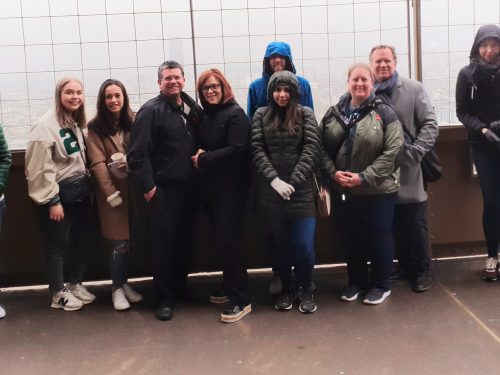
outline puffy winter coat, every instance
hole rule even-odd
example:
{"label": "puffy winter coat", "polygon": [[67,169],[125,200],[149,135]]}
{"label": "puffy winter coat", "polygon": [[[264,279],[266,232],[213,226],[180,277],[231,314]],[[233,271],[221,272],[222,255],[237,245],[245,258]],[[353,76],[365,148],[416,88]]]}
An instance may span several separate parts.
{"label": "puffy winter coat", "polygon": [[[319,166],[321,154],[321,142],[315,117],[311,109],[297,104],[298,100],[299,84],[296,76],[287,71],[274,73],[268,84],[268,95],[271,99],[269,105],[258,109],[253,118],[251,129],[251,148],[254,167],[257,177],[257,199],[259,207],[266,213],[270,214],[285,215],[291,218],[299,218],[315,216],[316,212],[315,200],[316,190],[314,179],[314,172]],[[296,105],[297,116],[295,129],[293,133],[282,127],[283,123],[276,129],[269,129],[269,126],[279,109],[272,99],[272,93],[277,85],[288,85],[291,98],[289,104]],[[295,190],[290,200],[284,200],[269,184],[277,177],[293,186]]]}

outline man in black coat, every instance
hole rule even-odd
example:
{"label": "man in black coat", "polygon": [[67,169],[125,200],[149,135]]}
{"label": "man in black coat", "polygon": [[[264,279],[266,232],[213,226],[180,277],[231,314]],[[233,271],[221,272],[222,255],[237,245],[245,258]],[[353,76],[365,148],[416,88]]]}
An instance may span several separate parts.
{"label": "man in black coat", "polygon": [[158,69],[158,84],[160,88],[159,95],[145,103],[138,112],[131,133],[127,158],[130,171],[137,185],[141,189],[148,204],[149,225],[153,262],[153,270],[155,293],[159,308],[154,315],[160,320],[170,320],[173,314],[174,300],[183,293],[189,268],[196,210],[194,187],[194,168],[191,161],[196,146],[193,132],[196,124],[200,121],[201,109],[191,97],[182,91],[185,84],[184,71],[181,65],[174,61],[165,61]]}

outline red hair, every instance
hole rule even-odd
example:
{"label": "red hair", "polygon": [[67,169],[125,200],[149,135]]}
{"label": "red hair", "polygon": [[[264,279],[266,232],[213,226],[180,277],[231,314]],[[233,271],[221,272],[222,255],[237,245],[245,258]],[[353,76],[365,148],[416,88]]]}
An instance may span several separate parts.
{"label": "red hair", "polygon": [[220,83],[222,92],[222,103],[225,103],[231,100],[235,97],[232,89],[229,83],[223,74],[217,69],[210,69],[200,74],[197,83],[197,90],[200,101],[203,107],[207,107],[208,103],[205,99],[203,91],[203,86],[206,80],[212,77],[216,78]]}

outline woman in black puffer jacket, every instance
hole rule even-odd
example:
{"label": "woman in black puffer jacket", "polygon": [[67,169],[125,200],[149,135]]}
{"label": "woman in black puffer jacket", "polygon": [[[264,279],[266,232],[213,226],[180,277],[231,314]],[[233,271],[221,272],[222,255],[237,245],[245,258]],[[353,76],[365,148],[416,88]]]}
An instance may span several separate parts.
{"label": "woman in black puffer jacket", "polygon": [[498,249],[500,245],[500,28],[496,25],[483,25],[478,30],[470,54],[470,64],[461,69],[458,76],[456,86],[456,111],[458,119],[464,124],[468,131],[473,160],[477,170],[484,203],[483,214],[483,226],[488,252],[483,279],[490,281],[497,281],[498,259]]}
{"label": "woman in black puffer jacket", "polygon": [[198,190],[203,208],[213,228],[217,248],[221,251],[223,260],[223,288],[211,295],[210,301],[214,303],[223,303],[229,300],[230,306],[221,315],[221,321],[228,323],[234,322],[240,319],[251,311],[251,307],[247,283],[248,278],[239,241],[239,233],[249,182],[248,150],[250,133],[250,123],[243,110],[236,102],[231,87],[221,72],[215,68],[201,73],[197,83],[197,88],[201,103],[204,109],[204,114],[197,130],[197,138],[198,150],[192,158],[193,163],[199,174]]}
{"label": "woman in black puffer jacket", "polygon": [[251,145],[254,168],[257,175],[257,197],[259,207],[264,216],[272,234],[276,256],[276,272],[281,278],[284,287],[275,305],[277,310],[290,310],[297,294],[292,284],[292,264],[295,264],[295,272],[299,284],[300,312],[313,313],[317,308],[313,298],[312,275],[315,258],[314,241],[316,222],[316,210],[315,199],[317,192],[314,180],[314,171],[318,168],[321,152],[321,146],[317,124],[314,114],[309,108],[299,105],[299,84],[294,74],[287,71],[274,73],[268,84],[268,93],[269,105],[258,109],[252,118]]}

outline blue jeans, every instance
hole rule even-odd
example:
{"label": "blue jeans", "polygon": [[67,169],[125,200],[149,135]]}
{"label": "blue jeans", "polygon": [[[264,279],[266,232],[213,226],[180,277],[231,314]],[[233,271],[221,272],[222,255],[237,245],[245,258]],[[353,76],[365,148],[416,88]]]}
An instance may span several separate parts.
{"label": "blue jeans", "polygon": [[471,143],[473,161],[477,169],[480,186],[483,198],[483,228],[489,257],[496,257],[498,254],[498,248],[500,244],[500,152],[497,148],[490,144],[480,143]]}
{"label": "blue jeans", "polygon": [[109,265],[112,282],[113,289],[121,288],[127,281],[126,262],[129,250],[129,240],[109,240],[110,244],[111,250],[109,257]]}
{"label": "blue jeans", "polygon": [[292,286],[292,266],[295,265],[295,275],[300,287],[310,288],[312,283],[312,277],[315,261],[315,240],[316,218],[314,217],[293,219],[276,216],[270,216],[268,222],[273,240],[274,250],[276,253],[276,274],[281,277],[284,289],[290,289]]}

